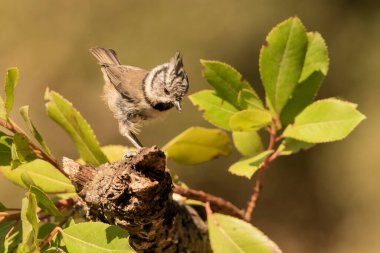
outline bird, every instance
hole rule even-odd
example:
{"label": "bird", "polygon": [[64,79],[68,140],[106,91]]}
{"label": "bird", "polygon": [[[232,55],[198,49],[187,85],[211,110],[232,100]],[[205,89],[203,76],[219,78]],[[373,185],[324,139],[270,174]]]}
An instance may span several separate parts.
{"label": "bird", "polygon": [[[110,110],[118,122],[120,134],[124,136],[138,149],[143,148],[142,144],[136,136],[139,132],[142,125],[154,119],[161,118],[168,112],[168,110],[174,107],[181,113],[181,103],[189,88],[188,76],[184,68],[182,56],[178,51],[174,56],[170,58],[169,62],[159,65],[148,71],[138,67],[122,65],[116,53],[113,49],[98,47],[94,47],[89,50],[97,60],[101,68],[105,82],[104,87],[104,98]],[[131,156],[130,152],[126,152],[125,156]]]}

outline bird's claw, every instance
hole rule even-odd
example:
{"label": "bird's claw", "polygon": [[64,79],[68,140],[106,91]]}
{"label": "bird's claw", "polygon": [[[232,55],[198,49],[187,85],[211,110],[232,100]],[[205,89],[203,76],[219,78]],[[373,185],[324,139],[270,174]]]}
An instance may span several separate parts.
{"label": "bird's claw", "polygon": [[127,151],[123,156],[123,158],[131,158],[135,156],[136,156],[137,152],[129,151]]}

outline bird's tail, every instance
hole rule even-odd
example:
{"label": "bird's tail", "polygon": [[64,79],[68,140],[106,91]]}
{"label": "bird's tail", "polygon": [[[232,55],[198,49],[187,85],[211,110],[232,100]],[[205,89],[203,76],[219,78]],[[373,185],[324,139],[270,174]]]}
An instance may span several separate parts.
{"label": "bird's tail", "polygon": [[103,48],[99,47],[93,47],[95,48],[91,48],[90,51],[95,57],[98,61],[100,65],[116,65],[114,64],[120,65],[120,62],[115,51],[112,49]]}

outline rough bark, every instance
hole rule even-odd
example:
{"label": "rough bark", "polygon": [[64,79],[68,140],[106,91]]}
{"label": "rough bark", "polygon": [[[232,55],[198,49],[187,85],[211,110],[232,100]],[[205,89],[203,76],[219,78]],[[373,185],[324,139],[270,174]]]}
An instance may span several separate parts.
{"label": "rough bark", "polygon": [[89,165],[82,166],[69,159],[64,159],[63,168],[75,186],[78,193],[82,200],[81,205],[86,217],[91,220],[104,222],[122,227],[130,233],[130,245],[138,252],[211,252],[206,225],[196,212],[190,207],[172,199],[173,187],[171,178],[166,167],[166,159],[164,153],[156,147],[142,149],[133,157],[124,159],[111,164],[105,164],[95,168]]}

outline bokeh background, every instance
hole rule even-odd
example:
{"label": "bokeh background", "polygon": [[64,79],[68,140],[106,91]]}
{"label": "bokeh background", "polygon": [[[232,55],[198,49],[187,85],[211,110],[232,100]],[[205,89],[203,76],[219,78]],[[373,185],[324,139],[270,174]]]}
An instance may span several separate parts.
{"label": "bokeh background", "polygon": [[[87,49],[97,45],[116,49],[123,63],[149,69],[168,60],[177,49],[182,52],[191,83],[190,94],[209,87],[201,75],[200,58],[224,61],[238,69],[262,95],[258,70],[258,54],[267,34],[274,25],[291,16],[298,15],[309,31],[320,31],[328,44],[331,62],[329,73],[319,93],[318,98],[337,96],[359,104],[359,108],[368,118],[344,141],[321,145],[293,156],[278,159],[268,171],[264,190],[252,222],[270,237],[286,252],[332,252],[336,253],[365,252],[380,252],[380,150],[379,146],[380,112],[379,108],[380,78],[380,2],[369,0],[354,1],[344,0],[272,0],[146,1],[108,1],[98,0],[66,1],[35,0],[31,1],[0,1],[0,74],[5,75],[7,67],[18,66],[21,74],[13,117],[21,124],[16,108],[26,104],[30,104],[31,116],[57,157],[78,157],[73,144],[62,129],[48,118],[45,111],[43,95],[46,87],[57,91],[70,100],[92,125],[102,145],[111,144],[128,144],[127,140],[119,135],[116,123],[101,99],[103,81],[99,68]],[[170,167],[186,182],[192,187],[220,195],[243,207],[251,192],[253,182],[229,174],[226,168],[240,157],[235,151],[231,156],[197,166],[180,166],[171,162]],[[186,99],[181,115],[174,111],[164,120],[145,127],[140,136],[145,145],[157,144],[161,146],[183,130],[194,125],[211,126],[201,118],[201,113]],[[0,200],[9,206],[20,206],[20,198],[25,192],[0,177]]]}

